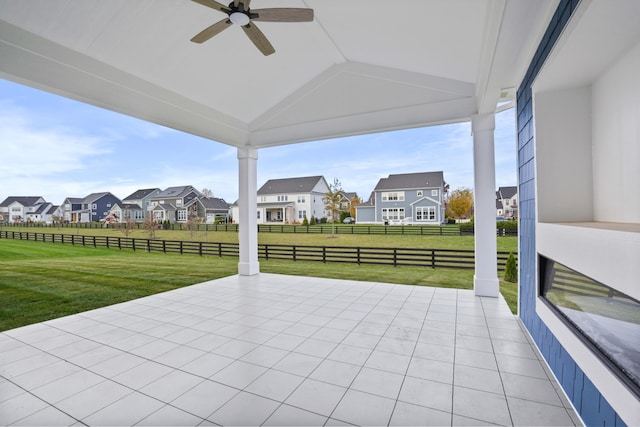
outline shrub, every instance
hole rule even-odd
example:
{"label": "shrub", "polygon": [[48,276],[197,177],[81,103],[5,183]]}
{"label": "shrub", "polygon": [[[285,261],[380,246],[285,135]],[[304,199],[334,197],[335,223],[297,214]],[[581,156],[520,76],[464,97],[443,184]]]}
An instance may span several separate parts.
{"label": "shrub", "polygon": [[514,283],[518,281],[518,275],[515,257],[512,252],[510,253],[506,262],[505,269],[504,280],[510,282],[514,282]]}
{"label": "shrub", "polygon": [[304,215],[302,225],[304,226],[308,226],[309,224],[309,222],[306,215]]}

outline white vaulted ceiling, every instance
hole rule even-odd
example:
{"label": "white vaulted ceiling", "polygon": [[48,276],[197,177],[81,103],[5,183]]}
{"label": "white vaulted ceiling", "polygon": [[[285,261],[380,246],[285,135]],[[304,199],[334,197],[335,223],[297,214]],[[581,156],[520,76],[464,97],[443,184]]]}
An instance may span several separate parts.
{"label": "white vaulted ceiling", "polygon": [[0,77],[235,146],[265,146],[465,120],[473,113],[493,111],[503,89],[516,87],[558,0],[409,0],[401,2],[389,0],[252,0],[251,8],[298,7],[315,9],[313,23],[256,23],[276,49],[275,54],[264,57],[237,26],[230,28],[201,45],[190,42],[192,36],[227,15],[189,0],[0,0]]}

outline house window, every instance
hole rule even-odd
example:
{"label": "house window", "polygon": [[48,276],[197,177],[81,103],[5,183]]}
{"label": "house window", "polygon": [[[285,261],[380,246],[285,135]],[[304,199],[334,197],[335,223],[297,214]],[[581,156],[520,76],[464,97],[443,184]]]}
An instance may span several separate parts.
{"label": "house window", "polygon": [[306,210],[301,210],[299,211],[298,212],[298,218],[301,220],[303,220],[306,215]]}
{"label": "house window", "polygon": [[438,190],[436,189],[434,190],[432,190],[431,193],[432,196],[438,196]]}
{"label": "house window", "polygon": [[404,201],[404,192],[384,192],[381,194],[382,200],[383,201]]}
{"label": "house window", "polygon": [[405,217],[404,208],[383,208],[382,211],[382,219],[385,220],[403,220]]}
{"label": "house window", "polygon": [[154,219],[157,221],[159,221],[163,219],[163,212],[161,211],[158,211],[154,212]]}
{"label": "house window", "polygon": [[299,195],[297,198],[297,203],[305,203],[305,196],[303,195]]}
{"label": "house window", "polygon": [[257,219],[260,219],[261,216],[260,211],[257,211]]}
{"label": "house window", "polygon": [[93,203],[95,204],[92,204],[91,209],[95,209],[93,210],[97,209],[97,204]]}
{"label": "house window", "polygon": [[436,207],[430,206],[426,207],[417,207],[416,210],[416,221],[435,221],[436,217],[435,208]]}
{"label": "house window", "polygon": [[261,202],[265,202],[267,201],[267,197],[265,196],[261,196],[260,200]]}
{"label": "house window", "polygon": [[185,210],[178,210],[177,213],[177,217],[178,221],[186,221],[187,219],[187,211]]}
{"label": "house window", "polygon": [[106,207],[111,207],[112,205],[113,204],[110,203],[106,204]]}
{"label": "house window", "polygon": [[178,199],[175,203],[177,207],[182,206],[182,200]]}
{"label": "house window", "polygon": [[423,196],[423,192],[422,190],[418,190],[416,195],[418,196],[416,197],[421,197]]}
{"label": "house window", "polygon": [[286,195],[281,195],[277,197],[277,200],[280,202],[284,201],[288,201],[288,196]]}

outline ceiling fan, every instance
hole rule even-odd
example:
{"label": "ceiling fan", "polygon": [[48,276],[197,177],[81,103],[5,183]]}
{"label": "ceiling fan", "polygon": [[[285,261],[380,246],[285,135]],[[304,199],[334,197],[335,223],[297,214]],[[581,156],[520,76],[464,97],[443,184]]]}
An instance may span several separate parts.
{"label": "ceiling fan", "polygon": [[275,50],[267,38],[258,28],[253,21],[274,22],[309,22],[313,20],[313,9],[301,8],[282,8],[250,9],[250,0],[235,0],[226,6],[214,0],[192,0],[192,1],[224,13],[228,15],[228,17],[206,28],[191,39],[192,42],[199,43],[205,42],[229,27],[233,24],[240,25],[248,37],[259,50],[266,56],[275,52]]}

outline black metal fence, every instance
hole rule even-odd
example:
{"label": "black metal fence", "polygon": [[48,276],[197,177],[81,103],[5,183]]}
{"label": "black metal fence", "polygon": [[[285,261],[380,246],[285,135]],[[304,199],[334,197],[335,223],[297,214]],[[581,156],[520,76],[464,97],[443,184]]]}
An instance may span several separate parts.
{"label": "black metal fence", "polygon": [[[304,261],[330,263],[349,263],[374,265],[427,267],[431,268],[474,269],[474,250],[409,248],[362,247],[318,246],[270,244],[258,244],[258,255],[260,259],[273,260]],[[239,245],[235,243],[179,241],[111,236],[93,236],[0,230],[0,238],[99,247],[123,249],[137,251],[204,255],[223,257],[239,257]],[[503,272],[509,252],[498,252],[498,269]]]}

